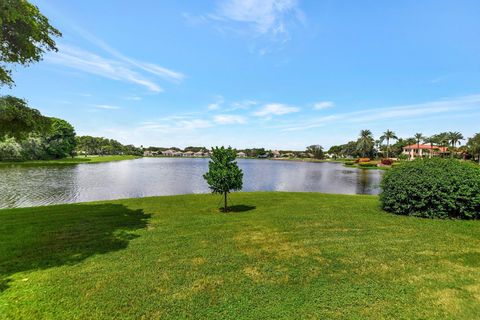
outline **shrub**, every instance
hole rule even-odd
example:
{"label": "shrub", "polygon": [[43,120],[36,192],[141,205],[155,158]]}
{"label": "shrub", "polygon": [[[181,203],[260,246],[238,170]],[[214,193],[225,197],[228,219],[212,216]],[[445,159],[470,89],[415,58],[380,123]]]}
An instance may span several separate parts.
{"label": "shrub", "polygon": [[370,162],[370,158],[359,158],[356,160],[357,162],[358,163]]}
{"label": "shrub", "polygon": [[359,165],[360,168],[370,168],[377,167],[377,164],[376,163],[368,162],[360,162]]}
{"label": "shrub", "polygon": [[394,161],[392,159],[386,158],[384,159],[382,159],[381,162],[382,165],[386,165],[390,166],[392,165]]}
{"label": "shrub", "polygon": [[450,159],[432,158],[434,159],[419,159],[394,167],[386,173],[381,184],[382,191],[380,197],[382,208],[387,211],[397,214],[433,218],[480,219],[480,167],[466,162]]}
{"label": "shrub", "polygon": [[348,166],[353,166],[355,163],[355,161],[346,161],[344,164]]}

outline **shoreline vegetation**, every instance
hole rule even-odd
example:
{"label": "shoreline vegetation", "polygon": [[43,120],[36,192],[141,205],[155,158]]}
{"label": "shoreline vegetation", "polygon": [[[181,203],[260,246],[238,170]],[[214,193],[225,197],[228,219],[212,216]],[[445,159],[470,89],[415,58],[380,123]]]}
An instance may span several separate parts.
{"label": "shoreline vegetation", "polygon": [[65,165],[88,164],[99,163],[119,161],[139,159],[142,156],[126,155],[109,155],[105,156],[77,156],[73,158],[68,158],[45,160],[38,160],[16,161],[0,161],[0,167],[13,166],[46,166]]}
{"label": "shoreline vegetation", "polygon": [[241,314],[244,319],[273,318],[394,318],[401,314],[403,318],[445,319],[450,318],[473,319],[480,313],[480,268],[478,250],[480,243],[480,221],[422,219],[390,214],[380,210],[378,196],[332,195],[313,193],[265,192],[243,193],[230,194],[231,213],[220,213],[221,197],[210,194],[154,197],[39,207],[0,210],[0,301],[1,317],[20,319],[45,318],[159,318],[167,319],[190,318],[236,318]]}

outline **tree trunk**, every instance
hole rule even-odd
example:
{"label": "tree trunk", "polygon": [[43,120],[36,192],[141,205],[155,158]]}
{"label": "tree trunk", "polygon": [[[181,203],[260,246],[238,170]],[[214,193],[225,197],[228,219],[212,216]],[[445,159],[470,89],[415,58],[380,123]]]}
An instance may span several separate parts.
{"label": "tree trunk", "polygon": [[227,192],[224,192],[224,212],[227,212]]}
{"label": "tree trunk", "polygon": [[389,139],[387,139],[387,158],[389,158]]}

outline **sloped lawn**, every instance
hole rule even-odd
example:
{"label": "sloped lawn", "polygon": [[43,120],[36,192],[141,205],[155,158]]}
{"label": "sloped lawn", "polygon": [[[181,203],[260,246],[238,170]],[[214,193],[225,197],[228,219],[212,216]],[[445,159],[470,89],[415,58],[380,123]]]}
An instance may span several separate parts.
{"label": "sloped lawn", "polygon": [[7,319],[175,319],[188,318],[211,319],[321,318],[392,319],[478,319],[480,315],[480,221],[441,221],[390,215],[380,210],[377,196],[324,195],[313,193],[236,193],[231,196],[233,211],[227,214],[218,213],[221,198],[210,195],[194,195],[146,198],[22,209],[0,210],[0,318]]}

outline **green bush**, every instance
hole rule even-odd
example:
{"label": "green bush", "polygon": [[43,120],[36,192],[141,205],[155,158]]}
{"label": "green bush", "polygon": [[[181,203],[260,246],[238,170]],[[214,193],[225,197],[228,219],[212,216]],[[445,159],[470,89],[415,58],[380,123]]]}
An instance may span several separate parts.
{"label": "green bush", "polygon": [[353,166],[355,163],[355,161],[346,161],[344,164],[348,166]]}
{"label": "green bush", "polygon": [[361,162],[358,164],[360,168],[370,168],[377,167],[377,164],[376,163],[366,162]]}
{"label": "green bush", "polygon": [[382,190],[380,198],[383,209],[396,214],[433,218],[480,219],[480,167],[469,163],[450,159],[432,158],[434,159],[419,159],[394,167],[385,174],[381,186]]}

